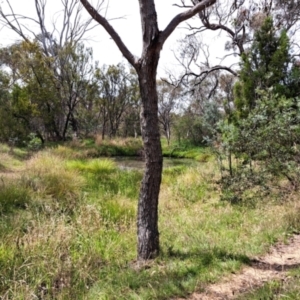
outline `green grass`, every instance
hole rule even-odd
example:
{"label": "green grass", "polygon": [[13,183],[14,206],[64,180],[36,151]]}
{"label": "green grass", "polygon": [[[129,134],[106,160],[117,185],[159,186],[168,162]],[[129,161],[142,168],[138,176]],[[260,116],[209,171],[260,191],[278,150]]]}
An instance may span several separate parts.
{"label": "green grass", "polygon": [[30,203],[31,199],[30,192],[26,187],[17,185],[12,182],[8,182],[4,183],[4,180],[0,186],[0,216],[5,214],[12,213],[16,210],[21,209],[26,209],[26,208]]}
{"label": "green grass", "polygon": [[69,169],[76,170],[80,171],[87,180],[87,192],[97,195],[101,194],[103,198],[108,199],[113,198],[117,196],[124,196],[130,199],[137,199],[138,195],[140,182],[142,178],[142,173],[139,171],[130,171],[120,170],[113,161],[106,159],[93,159],[89,160],[71,161],[67,164]]}
{"label": "green grass", "polygon": [[166,140],[162,138],[162,145],[163,155],[164,157],[183,158],[193,159],[199,162],[205,162],[209,161],[213,159],[213,155],[211,151],[208,147],[200,147],[188,144],[183,143],[179,144],[175,142],[170,143],[170,145],[167,145]]}
{"label": "green grass", "polygon": [[161,253],[158,258],[144,266],[139,267],[136,261],[136,210],[142,173],[137,170],[122,170],[110,159],[90,156],[83,153],[87,148],[61,145],[52,149],[40,151],[26,160],[0,150],[0,163],[6,164],[9,171],[2,174],[0,185],[0,298],[7,299],[135,299],[168,299],[178,296],[185,296],[196,289],[201,290],[208,284],[219,280],[222,276],[236,271],[253,256],[264,253],[276,241],[285,239],[290,232],[300,229],[299,206],[292,198],[289,202],[266,201],[252,208],[220,201],[219,187],[215,183],[219,176],[215,162],[211,158],[203,164],[173,166],[164,170],[160,195],[159,218]]}
{"label": "green grass", "polygon": [[71,168],[76,169],[83,172],[95,174],[93,175],[102,175],[109,174],[116,170],[117,168],[115,164],[111,160],[105,159],[92,159],[94,160],[84,161],[79,161],[79,160],[71,162],[68,164]]}

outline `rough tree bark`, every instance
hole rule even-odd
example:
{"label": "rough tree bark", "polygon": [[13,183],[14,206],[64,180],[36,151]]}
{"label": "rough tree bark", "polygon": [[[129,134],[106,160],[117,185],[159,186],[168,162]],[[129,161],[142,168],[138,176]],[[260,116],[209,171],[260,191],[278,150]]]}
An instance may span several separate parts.
{"label": "rough tree bark", "polygon": [[163,31],[159,31],[154,0],[139,0],[143,43],[143,50],[140,58],[134,57],[125,45],[120,37],[114,29],[105,18],[95,10],[87,0],[80,0],[92,18],[98,22],[108,33],[114,41],[124,56],[137,72],[139,80],[139,84],[141,96],[141,110],[140,117],[142,136],[144,146],[146,166],[140,191],[138,206],[137,228],[138,242],[138,260],[145,260],[155,258],[159,252],[158,210],[158,200],[161,181],[162,167],[163,162],[158,121],[158,97],[156,87],[156,76],[160,53],[163,45],[166,40],[180,23],[192,17],[209,6],[214,4],[217,0],[205,0],[198,3],[186,11],[175,16]]}

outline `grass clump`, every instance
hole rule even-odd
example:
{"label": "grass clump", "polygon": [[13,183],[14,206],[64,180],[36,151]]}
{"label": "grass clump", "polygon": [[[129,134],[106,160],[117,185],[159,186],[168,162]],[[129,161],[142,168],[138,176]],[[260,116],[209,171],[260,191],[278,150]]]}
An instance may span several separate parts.
{"label": "grass clump", "polygon": [[52,209],[60,210],[73,211],[81,197],[83,187],[85,183],[83,177],[76,171],[67,169],[63,160],[47,151],[40,152],[31,158],[28,162],[26,166],[27,171],[23,178],[24,182],[35,191],[39,198],[47,196],[48,202]]}
{"label": "grass clump", "polygon": [[98,157],[99,156],[97,150],[94,148],[86,147],[84,143],[74,142],[69,142],[63,145],[58,145],[51,150],[51,152],[55,155],[60,157],[63,159],[68,160],[85,159],[89,158]]}
{"label": "grass clump", "polygon": [[74,227],[67,225],[67,221],[64,216],[60,217],[54,215],[50,218],[31,216],[31,221],[27,220],[27,225],[23,227],[23,230],[18,232],[18,241],[14,244],[10,243],[10,259],[3,261],[1,268],[1,273],[3,277],[1,277],[0,294],[5,296],[8,299],[30,299],[34,298],[49,299],[66,299],[71,296],[76,297],[70,292],[70,287],[73,275],[73,265],[69,255],[69,246],[74,236]]}
{"label": "grass clump", "polygon": [[295,199],[289,203],[289,206],[292,208],[288,210],[285,216],[285,221],[287,224],[287,226],[288,230],[294,233],[299,234],[300,232],[300,205],[298,201],[296,200],[298,199],[297,195],[294,195]]}
{"label": "grass clump", "polygon": [[56,148],[52,149],[53,154],[58,156],[63,159],[74,159],[78,155],[78,151],[74,151],[71,147],[60,145],[59,144]]}
{"label": "grass clump", "polygon": [[182,174],[187,170],[187,167],[183,165],[178,165],[180,166],[175,166],[164,169],[163,170],[163,175],[168,176],[172,176],[170,177]]}
{"label": "grass clump", "polygon": [[1,153],[0,151],[0,172],[8,172],[13,171],[19,167],[22,166],[22,159],[19,158],[10,153],[5,153],[7,152]]}
{"label": "grass clump", "polygon": [[4,182],[4,180],[0,186],[0,215],[5,215],[3,214],[11,213],[16,210],[19,209],[26,209],[28,205],[29,205],[31,201],[31,197],[29,189],[18,184],[10,182],[11,181]]}
{"label": "grass clump", "polygon": [[84,161],[78,161],[80,160],[69,162],[68,165],[71,168],[76,169],[82,172],[89,173],[91,173],[95,175],[108,174],[114,172],[117,168],[114,162],[110,160],[106,159],[92,159],[94,160]]}
{"label": "grass clump", "polygon": [[176,197],[183,199],[188,202],[207,201],[209,197],[213,196],[213,191],[211,182],[204,177],[205,175],[200,171],[201,167],[193,167],[195,168],[190,168],[184,172],[178,175],[178,177],[173,179],[175,181],[173,185],[173,192]]}
{"label": "grass clump", "polygon": [[143,149],[142,142],[140,139],[117,139],[115,140],[106,140],[96,143],[96,148],[100,156],[138,156],[139,154],[142,150]]}
{"label": "grass clump", "polygon": [[104,201],[101,205],[101,218],[106,222],[112,222],[116,224],[121,223],[125,225],[129,223],[135,219],[136,213],[136,206],[134,205],[125,198],[126,199],[113,199]]}

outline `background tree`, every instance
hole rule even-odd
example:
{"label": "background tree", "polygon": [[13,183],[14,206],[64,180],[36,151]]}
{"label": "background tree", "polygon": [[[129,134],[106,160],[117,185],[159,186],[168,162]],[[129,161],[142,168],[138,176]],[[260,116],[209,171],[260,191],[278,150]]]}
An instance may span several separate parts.
{"label": "background tree", "polygon": [[[10,82],[11,104],[10,108],[12,116],[12,122],[15,121],[15,123],[22,122],[24,130],[22,135],[16,132],[11,134],[13,135],[17,134],[20,141],[26,140],[29,133],[36,133],[43,142],[44,140],[43,133],[45,132],[44,127],[45,124],[40,117],[41,115],[41,109],[39,101],[40,93],[36,90],[40,90],[42,86],[48,87],[50,82],[47,73],[43,67],[43,62],[40,55],[39,50],[36,44],[25,42],[21,42],[1,50],[1,66],[6,68],[7,71],[11,71]],[[45,123],[50,114],[44,114]],[[35,96],[35,99],[30,99],[33,92]],[[39,73],[41,76],[38,81],[36,80]],[[49,93],[47,97],[51,97]]]}
{"label": "background tree", "polygon": [[190,80],[190,79],[182,81],[186,92],[184,104],[180,109],[180,116],[177,117],[175,128],[177,137],[185,140],[194,145],[207,145],[215,139],[215,128],[217,123],[221,117],[221,111],[223,108],[223,100],[220,92],[218,88],[220,75],[218,72],[214,72],[203,78],[200,85],[195,81],[199,79]]}
{"label": "background tree", "polygon": [[266,18],[259,30],[255,33],[251,51],[242,55],[240,77],[235,86],[234,100],[236,108],[229,113],[228,117],[221,125],[220,129],[223,135],[223,144],[230,159],[232,153],[237,157],[235,171],[232,167],[231,158],[229,162],[230,178],[225,176],[225,187],[233,193],[234,197],[241,192],[254,185],[260,189],[267,190],[275,176],[284,176],[294,188],[298,188],[299,166],[298,152],[299,138],[299,79],[295,75],[299,70],[296,61],[292,59],[289,40],[284,30],[278,35],[271,18]]}
{"label": "background tree", "polygon": [[[86,34],[96,26],[91,24],[92,20],[90,18],[84,19],[82,15],[82,7],[78,4],[80,0],[64,0],[60,1],[61,9],[60,13],[54,18],[47,14],[47,0],[34,0],[35,16],[31,17],[15,13],[14,9],[9,0],[6,0],[1,3],[0,10],[1,19],[0,21],[4,26],[9,28],[19,36],[24,41],[28,42],[32,40],[38,41],[45,56],[50,57],[55,57],[57,53],[57,49],[62,49],[66,44],[76,46],[76,44],[81,42],[85,34]],[[34,30],[31,28],[38,28],[38,30]]]}
{"label": "background tree", "polygon": [[65,140],[73,136],[95,134],[101,129],[103,134],[112,137],[123,135],[135,135],[138,130],[137,122],[138,114],[137,105],[139,98],[136,73],[128,70],[122,65],[98,68],[98,66],[93,64],[91,49],[85,48],[83,44],[78,43],[76,47],[67,44],[61,49],[57,49],[56,59],[45,56],[38,41],[31,42],[23,41],[8,47],[0,49],[0,60],[2,66],[9,72],[8,76],[9,84],[12,88],[13,96],[12,117],[17,122],[22,122],[24,130],[21,138],[20,133],[16,133],[20,140],[25,142],[33,133],[39,137],[43,143],[46,140]]}
{"label": "background tree", "polygon": [[57,98],[59,99],[61,107],[63,107],[62,130],[62,139],[65,140],[67,136],[68,130],[71,127],[73,134],[78,135],[78,130],[77,109],[79,102],[88,97],[95,97],[88,88],[93,84],[94,70],[92,52],[92,48],[87,48],[82,44],[79,43],[75,46],[67,44],[62,48],[58,50],[57,68],[53,68],[53,77],[57,94]]}
{"label": "background tree", "polygon": [[[52,127],[50,135],[52,139],[65,140],[69,132],[69,127],[76,134],[78,125],[75,110],[80,100],[81,102],[87,86],[88,77],[92,74],[92,65],[87,64],[92,57],[91,49],[85,48],[80,42],[84,35],[93,28],[90,17],[86,21],[82,16],[82,8],[79,4],[79,0],[65,0],[61,1],[62,9],[61,13],[56,16],[55,20],[49,18],[47,14],[47,0],[34,0],[36,17],[32,17],[16,14],[9,0],[5,0],[0,7],[1,23],[16,33],[23,41],[22,47],[26,49],[25,53],[21,53],[19,62],[26,61],[28,68],[28,74],[32,73],[36,82],[31,82],[31,86],[30,90],[33,94],[39,90],[36,99],[39,98],[44,102],[44,112],[48,113],[46,120],[46,128]],[[10,64],[13,77],[16,73],[15,67],[16,59],[11,55],[9,59],[9,53],[16,50],[12,47],[9,51],[4,51],[4,61]],[[45,97],[45,90],[47,86],[47,97]],[[37,31],[31,30],[37,26]]]}
{"label": "background tree", "polygon": [[158,97],[158,107],[159,121],[162,127],[163,132],[167,140],[168,145],[170,144],[171,134],[171,129],[173,121],[173,116],[175,112],[176,106],[178,106],[178,102],[181,96],[180,89],[176,88],[169,84],[165,81],[160,81],[157,83]]}
{"label": "background tree", "polygon": [[240,79],[235,88],[235,104],[238,112],[242,115],[246,115],[250,110],[254,108],[256,102],[260,95],[257,91],[262,90],[266,90],[272,87],[275,94],[284,95],[289,98],[293,98],[299,94],[299,90],[291,88],[292,82],[288,82],[290,77],[288,74],[292,67],[292,60],[289,52],[290,50],[289,40],[285,31],[282,31],[279,36],[276,35],[276,31],[272,19],[267,17],[262,26],[255,34],[254,41],[248,54],[242,54],[242,61],[241,70],[239,75]]}
{"label": "background tree", "polygon": [[102,138],[103,140],[106,132],[108,132],[109,138],[115,138],[119,130],[120,126],[124,119],[125,114],[134,103],[136,100],[136,91],[133,73],[128,73],[123,65],[119,64],[116,66],[111,66],[105,67],[105,66],[97,71],[96,76],[99,88],[99,94],[101,106],[100,111],[102,119]]}
{"label": "background tree", "polygon": [[[176,76],[171,76],[172,82],[176,85],[184,79],[192,78],[198,85],[210,73],[220,70],[231,73],[232,75],[237,76],[239,58],[246,52],[248,53],[253,42],[255,33],[262,25],[267,17],[273,18],[275,31],[280,32],[284,29],[290,40],[290,44],[294,51],[293,57],[299,56],[299,40],[296,35],[300,28],[299,5],[299,1],[263,0],[240,1],[230,0],[225,0],[205,9],[198,14],[199,19],[199,23],[190,23],[187,28],[190,31],[182,41],[177,59],[182,67],[182,73]],[[209,58],[208,64],[208,58],[203,50],[207,48],[206,52],[212,52],[211,47],[203,42],[201,34],[207,34],[212,38],[224,41],[224,52],[220,55],[218,52],[213,59]],[[181,7],[188,7],[183,0]],[[195,3],[198,1],[191,1]]]}
{"label": "background tree", "polygon": [[14,117],[14,105],[12,97],[10,90],[10,75],[1,70],[0,75],[0,108],[1,106],[0,113],[0,141],[9,141],[9,139],[18,139],[24,135],[24,131],[28,132],[26,126],[23,126],[21,119],[15,120]]}
{"label": "background tree", "polygon": [[92,62],[92,54],[91,49],[86,49],[81,43],[73,47],[67,44],[61,49],[57,49],[57,53],[55,58],[45,56],[38,42],[25,41],[0,50],[0,56],[3,66],[8,67],[13,75],[11,84],[15,84],[15,89],[18,87],[23,90],[23,103],[25,102],[25,93],[27,98],[26,101],[35,107],[34,114],[27,111],[21,110],[15,115],[26,120],[26,127],[32,132],[36,132],[40,139],[65,140],[70,133],[69,128],[76,134],[78,130],[77,109],[78,103],[87,97],[94,97],[89,88],[92,83],[92,77],[94,73],[94,68]]}
{"label": "background tree", "polygon": [[125,110],[121,136],[126,137],[130,136],[136,138],[141,135],[140,123],[139,120],[140,104],[141,100],[140,96],[139,85],[137,74],[135,70],[131,68],[129,73],[130,87],[130,105],[126,111]]}

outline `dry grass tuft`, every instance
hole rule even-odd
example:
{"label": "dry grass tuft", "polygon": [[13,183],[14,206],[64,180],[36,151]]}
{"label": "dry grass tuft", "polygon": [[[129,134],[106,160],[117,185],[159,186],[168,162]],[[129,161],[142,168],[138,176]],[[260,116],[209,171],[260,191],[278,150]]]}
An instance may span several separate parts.
{"label": "dry grass tuft", "polygon": [[72,211],[75,207],[81,195],[83,187],[85,183],[84,178],[77,171],[66,168],[64,160],[48,151],[45,151],[38,153],[27,162],[26,169],[26,173],[24,176],[25,183],[33,188],[39,196],[49,196],[54,200],[52,208],[61,210],[68,210]]}

